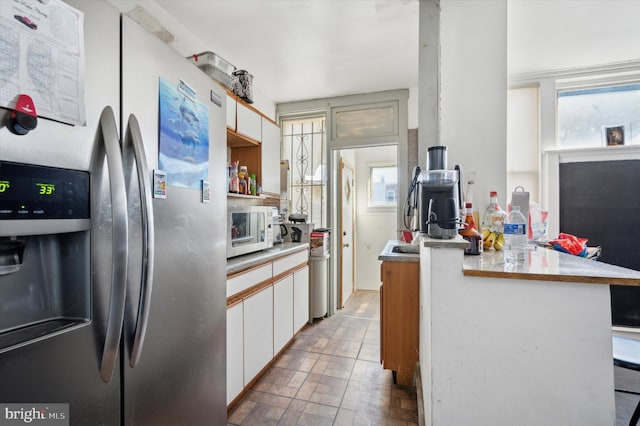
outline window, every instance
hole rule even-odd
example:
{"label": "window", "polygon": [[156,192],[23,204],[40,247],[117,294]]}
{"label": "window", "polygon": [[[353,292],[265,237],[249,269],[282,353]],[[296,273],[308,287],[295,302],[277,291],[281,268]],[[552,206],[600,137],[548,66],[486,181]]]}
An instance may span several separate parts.
{"label": "window", "polygon": [[326,161],[324,156],[325,130],[325,120],[323,116],[305,118],[283,119],[281,125],[283,134],[281,155],[283,160],[288,160],[290,169],[288,175],[286,205],[280,207],[281,211],[287,215],[294,213],[307,215],[307,222],[319,227],[325,227],[327,221],[326,202],[327,180]]}
{"label": "window", "polygon": [[398,101],[375,103],[369,103],[359,106],[352,105],[332,108],[333,120],[333,136],[334,140],[354,139],[370,139],[378,137],[394,136],[398,134]]}
{"label": "window", "polygon": [[370,165],[369,181],[368,204],[369,207],[383,207],[396,208],[397,204],[397,167],[394,165]]}
{"label": "window", "polygon": [[516,88],[508,90],[507,103],[508,107],[507,124],[507,185],[506,194],[510,194],[516,186],[523,186],[526,191],[530,192],[531,200],[539,201],[539,165],[540,161],[539,146],[539,115],[538,86]]}
{"label": "window", "polygon": [[640,125],[640,84],[625,85],[558,91],[557,107],[558,111],[558,132],[557,139],[559,148],[576,148],[597,147],[606,145],[606,128],[624,126],[624,144],[640,144],[640,134],[636,131],[634,135],[633,129]]}

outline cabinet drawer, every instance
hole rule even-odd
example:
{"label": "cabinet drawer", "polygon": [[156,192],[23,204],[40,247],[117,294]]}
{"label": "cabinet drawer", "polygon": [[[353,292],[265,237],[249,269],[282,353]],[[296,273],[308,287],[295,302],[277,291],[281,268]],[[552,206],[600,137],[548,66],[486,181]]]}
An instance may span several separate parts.
{"label": "cabinet drawer", "polygon": [[307,263],[308,259],[308,251],[305,250],[300,252],[279,260],[274,262],[273,263],[273,275],[276,276],[282,273],[299,265]]}
{"label": "cabinet drawer", "polygon": [[227,279],[227,297],[229,297],[262,282],[272,278],[272,264],[267,264],[240,274]]}

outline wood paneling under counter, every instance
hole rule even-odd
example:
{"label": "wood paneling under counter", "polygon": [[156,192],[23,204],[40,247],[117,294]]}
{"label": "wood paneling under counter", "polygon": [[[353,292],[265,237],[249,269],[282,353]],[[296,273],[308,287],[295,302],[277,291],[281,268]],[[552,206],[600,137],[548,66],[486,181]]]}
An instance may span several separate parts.
{"label": "wood paneling under counter", "polygon": [[419,286],[420,264],[416,262],[383,261],[381,267],[381,280],[383,284],[380,291],[381,305],[381,324],[380,328],[381,338],[381,361],[385,369],[393,370],[395,382],[400,385],[413,386],[414,374],[418,359],[419,335],[419,317],[420,307]]}

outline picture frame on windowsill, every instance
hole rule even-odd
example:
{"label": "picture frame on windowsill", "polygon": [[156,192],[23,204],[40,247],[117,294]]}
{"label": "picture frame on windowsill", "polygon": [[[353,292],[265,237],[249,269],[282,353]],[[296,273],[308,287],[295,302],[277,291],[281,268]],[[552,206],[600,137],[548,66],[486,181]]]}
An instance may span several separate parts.
{"label": "picture frame on windowsill", "polygon": [[626,133],[625,131],[627,126],[623,125],[618,125],[616,126],[603,126],[602,131],[603,142],[605,146],[621,146],[625,145]]}

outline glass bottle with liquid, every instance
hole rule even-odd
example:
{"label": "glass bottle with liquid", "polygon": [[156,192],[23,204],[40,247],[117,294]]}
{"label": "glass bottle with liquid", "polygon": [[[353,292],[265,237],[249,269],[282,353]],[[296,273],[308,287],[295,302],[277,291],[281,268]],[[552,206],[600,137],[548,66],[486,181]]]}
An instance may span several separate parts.
{"label": "glass bottle with liquid", "polygon": [[465,223],[463,228],[458,232],[462,237],[469,242],[469,247],[464,250],[464,254],[474,255],[478,255],[482,253],[483,249],[483,245],[482,236],[478,230],[473,217],[473,208],[471,203],[467,202],[465,205]]}
{"label": "glass bottle with liquid", "polygon": [[475,200],[475,195],[473,190],[473,186],[475,182],[475,172],[470,172],[468,176],[467,189],[464,195],[464,199],[465,203],[472,203],[472,214],[476,225],[478,226],[481,224],[480,219],[477,200]]}

